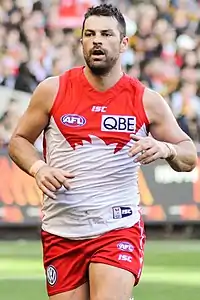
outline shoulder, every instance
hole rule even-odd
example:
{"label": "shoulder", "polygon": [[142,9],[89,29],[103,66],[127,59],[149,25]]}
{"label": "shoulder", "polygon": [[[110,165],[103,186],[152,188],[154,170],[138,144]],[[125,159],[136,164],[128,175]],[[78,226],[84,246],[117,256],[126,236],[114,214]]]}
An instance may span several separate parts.
{"label": "shoulder", "polygon": [[50,94],[52,93],[56,95],[60,86],[61,81],[65,81],[73,79],[81,74],[82,68],[83,67],[75,67],[63,73],[58,76],[54,76],[50,77],[47,78],[38,85],[37,89],[38,89],[42,92]]}
{"label": "shoulder", "polygon": [[144,84],[138,79],[127,74],[125,74],[125,79],[128,84],[130,84],[130,86],[134,88],[134,87],[138,88],[143,89],[145,88]]}
{"label": "shoulder", "polygon": [[42,107],[46,112],[50,111],[59,89],[59,76],[54,76],[56,77],[50,77],[46,79],[39,83],[35,90],[34,90],[33,94],[31,98],[30,105],[32,107],[37,107],[35,106]]}
{"label": "shoulder", "polygon": [[54,93],[58,90],[59,86],[59,76],[55,76],[53,77],[49,77],[44,80],[45,81],[40,82],[35,91],[36,92],[40,91],[38,92],[48,94]]}
{"label": "shoulder", "polygon": [[141,81],[134,77],[128,76],[130,75],[125,74],[124,78],[125,78],[123,82],[124,83],[123,87],[127,89],[127,91],[135,98],[133,99],[137,99],[137,103],[138,101],[142,103],[143,96],[145,88],[145,86]]}
{"label": "shoulder", "polygon": [[75,67],[71,69],[70,69],[63,74],[62,77],[65,77],[66,80],[70,80],[74,81],[73,80],[78,78],[78,80],[81,75],[82,73],[83,75],[83,67]]}
{"label": "shoulder", "polygon": [[153,90],[149,88],[145,87],[144,91],[143,100],[144,104],[148,107],[149,105],[151,108],[152,104],[154,106],[158,106],[156,105],[162,102],[165,101],[163,97],[160,94]]}
{"label": "shoulder", "polygon": [[153,90],[148,88],[145,88],[144,90],[143,99],[143,103],[144,109],[150,123],[154,123],[156,120],[165,116],[166,112],[170,113],[170,108],[167,102],[166,101],[160,94]]}

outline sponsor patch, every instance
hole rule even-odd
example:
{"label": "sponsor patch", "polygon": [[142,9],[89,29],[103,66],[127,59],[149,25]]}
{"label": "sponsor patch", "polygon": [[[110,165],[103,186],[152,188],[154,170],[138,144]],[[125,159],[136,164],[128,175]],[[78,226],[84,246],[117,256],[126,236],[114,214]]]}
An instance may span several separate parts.
{"label": "sponsor patch", "polygon": [[134,246],[128,242],[121,242],[117,244],[117,248],[122,251],[133,252],[134,250]]}
{"label": "sponsor patch", "polygon": [[112,115],[102,115],[101,127],[101,131],[105,131],[124,132],[135,133],[136,131],[136,117],[134,116],[130,116]]}
{"label": "sponsor patch", "polygon": [[86,119],[82,116],[75,114],[66,114],[61,117],[61,121],[65,126],[72,127],[80,127],[85,125],[86,123]]}
{"label": "sponsor patch", "polygon": [[130,262],[131,264],[132,260],[132,257],[128,255],[123,254],[119,254],[118,260]]}
{"label": "sponsor patch", "polygon": [[105,106],[93,106],[92,109],[93,112],[102,112],[102,113],[106,112],[107,107]]}
{"label": "sponsor patch", "polygon": [[51,265],[47,267],[46,272],[47,282],[48,280],[49,285],[54,286],[57,281],[57,272],[54,266]]}
{"label": "sponsor patch", "polygon": [[114,207],[112,208],[113,212],[113,218],[115,219],[119,219],[130,216],[133,213],[131,208],[129,207],[124,207],[118,206],[120,207]]}

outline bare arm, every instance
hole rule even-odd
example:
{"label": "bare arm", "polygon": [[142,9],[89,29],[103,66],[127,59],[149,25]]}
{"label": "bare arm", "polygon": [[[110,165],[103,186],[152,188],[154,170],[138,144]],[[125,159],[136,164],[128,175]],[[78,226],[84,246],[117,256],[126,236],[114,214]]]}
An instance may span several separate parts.
{"label": "bare arm", "polygon": [[15,131],[12,136],[9,145],[9,154],[12,160],[24,171],[29,174],[29,171],[32,165],[41,158],[37,150],[34,146],[36,140],[47,125],[49,121],[49,113],[51,108],[53,104],[54,99],[58,89],[59,81],[57,77],[52,77],[40,83],[33,94],[28,108],[20,120]]}
{"label": "bare arm", "polygon": [[189,136],[184,133],[178,125],[168,105],[164,99],[158,94],[152,90],[146,89],[143,98],[145,111],[150,122],[150,132],[153,137],[157,140],[162,142],[166,142],[172,144],[177,153],[176,157],[174,159],[166,158],[166,160],[174,170],[179,171],[190,171],[196,166],[197,160],[197,153],[196,148]]}

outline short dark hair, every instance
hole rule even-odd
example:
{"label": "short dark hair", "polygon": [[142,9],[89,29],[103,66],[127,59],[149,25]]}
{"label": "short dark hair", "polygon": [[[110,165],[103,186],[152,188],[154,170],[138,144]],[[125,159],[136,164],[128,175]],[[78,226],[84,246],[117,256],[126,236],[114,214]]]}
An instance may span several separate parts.
{"label": "short dark hair", "polygon": [[82,29],[82,36],[84,29],[86,20],[90,17],[93,16],[105,16],[112,17],[116,19],[119,25],[120,34],[121,38],[125,37],[126,35],[126,23],[124,18],[122,14],[119,9],[111,4],[102,4],[97,6],[89,8],[85,15],[84,14],[84,19]]}

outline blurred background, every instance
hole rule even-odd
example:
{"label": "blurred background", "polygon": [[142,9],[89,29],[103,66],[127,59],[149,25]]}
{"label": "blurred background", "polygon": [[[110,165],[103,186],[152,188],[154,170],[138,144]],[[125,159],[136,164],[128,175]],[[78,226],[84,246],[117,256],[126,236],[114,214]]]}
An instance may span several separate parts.
{"label": "blurred background", "polygon": [[[33,179],[18,169],[10,160],[7,154],[7,146],[12,133],[20,117],[28,105],[31,94],[39,82],[50,76],[60,74],[66,70],[84,64],[80,42],[80,31],[85,11],[89,6],[107,2],[112,3],[121,9],[126,19],[129,39],[129,49],[122,56],[123,69],[131,76],[139,78],[144,84],[163,95],[173,112],[181,128],[194,140],[198,152],[200,152],[200,0],[117,0],[113,1],[83,0],[0,0],[0,300],[39,299],[47,299],[45,292],[45,283],[39,237],[41,215],[40,211],[41,195]],[[189,173],[175,173],[168,165],[161,161],[157,162],[142,169],[139,175],[142,212],[145,221],[148,240],[146,250],[145,266],[140,285],[135,290],[134,295],[136,299],[151,300],[199,299],[200,290],[200,161],[196,169]],[[42,136],[36,142],[37,149],[42,152]]]}

